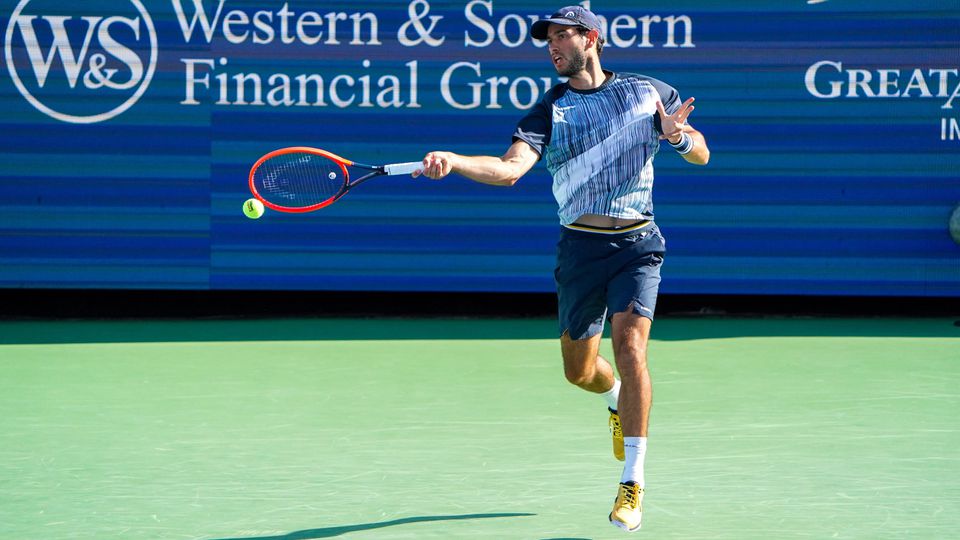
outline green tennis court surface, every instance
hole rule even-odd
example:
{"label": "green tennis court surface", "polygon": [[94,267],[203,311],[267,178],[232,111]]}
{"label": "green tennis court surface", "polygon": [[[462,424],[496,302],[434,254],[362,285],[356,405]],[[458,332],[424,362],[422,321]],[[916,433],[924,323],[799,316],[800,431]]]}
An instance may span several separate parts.
{"label": "green tennis court surface", "polygon": [[300,319],[278,320],[0,322],[0,537],[12,539],[221,539],[300,540],[335,537],[354,538],[594,539],[607,538],[705,539],[955,538],[960,525],[960,330],[951,319],[664,319],[656,321],[650,352],[655,389],[643,530],[628,536],[606,523],[621,467],[611,456],[603,400],[570,386],[563,378],[553,320],[366,320]]}

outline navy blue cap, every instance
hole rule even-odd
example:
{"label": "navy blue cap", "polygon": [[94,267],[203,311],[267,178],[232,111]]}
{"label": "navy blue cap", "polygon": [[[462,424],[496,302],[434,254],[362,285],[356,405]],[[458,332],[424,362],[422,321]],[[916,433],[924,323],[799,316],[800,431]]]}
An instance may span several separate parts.
{"label": "navy blue cap", "polygon": [[539,20],[534,23],[531,28],[531,34],[534,39],[544,40],[547,38],[547,34],[550,24],[555,24],[573,26],[579,26],[591,30],[596,30],[602,34],[600,22],[597,16],[589,10],[581,6],[569,6],[560,9],[548,18]]}

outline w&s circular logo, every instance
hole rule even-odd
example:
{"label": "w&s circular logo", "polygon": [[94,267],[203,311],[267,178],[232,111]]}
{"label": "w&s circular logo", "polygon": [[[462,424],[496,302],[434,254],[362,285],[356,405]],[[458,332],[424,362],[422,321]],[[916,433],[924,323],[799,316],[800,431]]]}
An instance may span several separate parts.
{"label": "w&s circular logo", "polygon": [[[48,116],[64,122],[83,124],[101,122],[119,115],[135,104],[147,89],[155,70],[158,52],[156,32],[152,20],[140,0],[105,2],[64,2],[56,0],[20,0],[10,17],[5,34],[4,50],[7,67],[17,89],[31,105]],[[84,7],[89,4],[96,6],[96,12]]]}

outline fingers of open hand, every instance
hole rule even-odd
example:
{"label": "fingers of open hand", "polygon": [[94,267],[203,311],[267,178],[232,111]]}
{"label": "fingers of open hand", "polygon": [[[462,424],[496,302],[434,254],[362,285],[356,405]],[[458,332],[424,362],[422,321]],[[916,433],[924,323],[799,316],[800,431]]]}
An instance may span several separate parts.
{"label": "fingers of open hand", "polygon": [[657,107],[661,117],[662,134],[659,139],[670,139],[675,138],[686,130],[687,126],[686,122],[689,116],[695,108],[692,104],[696,99],[692,97],[686,100],[673,114],[667,115],[661,103],[657,101]]}
{"label": "fingers of open hand", "polygon": [[692,104],[695,98],[689,98],[684,104],[678,112],[678,123],[685,123],[690,114],[692,113],[695,108]]}
{"label": "fingers of open hand", "polygon": [[657,100],[656,103],[657,110],[660,115],[662,119],[667,117],[667,115],[663,105],[661,101]]}

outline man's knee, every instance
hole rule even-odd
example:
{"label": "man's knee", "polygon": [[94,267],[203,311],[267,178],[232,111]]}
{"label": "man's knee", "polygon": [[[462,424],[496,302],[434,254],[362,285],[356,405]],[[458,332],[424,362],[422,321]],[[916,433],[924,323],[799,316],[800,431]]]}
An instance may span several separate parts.
{"label": "man's knee", "polygon": [[593,381],[595,368],[587,362],[564,362],[564,373],[567,380],[572,384],[581,387],[588,384]]}
{"label": "man's knee", "polygon": [[649,318],[633,314],[629,312],[615,314],[613,318],[613,343],[617,367],[623,377],[641,373],[647,369],[647,349],[651,322]]}
{"label": "man's knee", "polygon": [[615,359],[618,370],[622,377],[629,377],[643,373],[647,368],[647,344],[645,340],[637,339],[625,340],[617,344],[615,351]]}
{"label": "man's knee", "polygon": [[580,387],[584,387],[591,384],[596,377],[599,336],[578,340],[572,340],[566,331],[561,337],[561,345],[565,377],[570,383]]}

